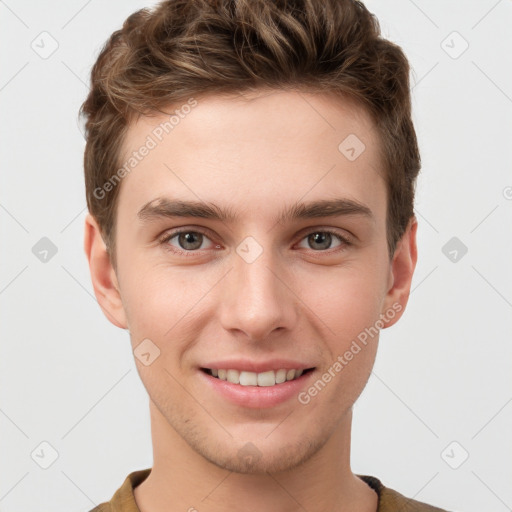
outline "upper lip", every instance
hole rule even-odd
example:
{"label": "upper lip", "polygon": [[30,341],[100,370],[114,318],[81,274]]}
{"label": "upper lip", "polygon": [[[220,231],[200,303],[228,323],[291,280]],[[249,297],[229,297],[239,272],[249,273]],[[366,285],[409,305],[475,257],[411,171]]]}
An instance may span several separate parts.
{"label": "upper lip", "polygon": [[316,367],[312,364],[307,364],[297,361],[289,359],[275,359],[263,361],[257,361],[246,359],[231,359],[227,360],[219,360],[208,362],[201,366],[201,368],[214,369],[235,369],[241,371],[246,371],[258,373],[272,370],[276,371],[280,369],[291,369],[304,370]]}

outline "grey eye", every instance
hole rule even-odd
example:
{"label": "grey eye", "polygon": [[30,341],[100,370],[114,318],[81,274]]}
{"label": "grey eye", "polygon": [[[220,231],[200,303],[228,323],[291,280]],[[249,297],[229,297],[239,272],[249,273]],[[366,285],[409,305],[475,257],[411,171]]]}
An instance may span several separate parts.
{"label": "grey eye", "polygon": [[[341,239],[338,235],[334,234],[324,231],[318,231],[308,234],[304,239],[307,243],[307,248],[315,250],[324,250],[332,248],[341,245]],[[333,245],[333,242],[338,239],[337,245]]]}

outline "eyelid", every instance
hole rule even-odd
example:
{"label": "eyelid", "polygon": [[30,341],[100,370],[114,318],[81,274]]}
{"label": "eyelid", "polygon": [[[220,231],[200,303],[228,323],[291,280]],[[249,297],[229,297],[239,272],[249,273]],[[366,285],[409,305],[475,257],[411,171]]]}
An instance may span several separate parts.
{"label": "eyelid", "polygon": [[[210,240],[211,243],[215,245],[220,245],[213,240],[209,233],[205,228],[193,227],[181,227],[166,231],[164,234],[158,237],[158,242],[162,245],[167,245],[167,241],[168,242],[175,237],[183,233],[199,233]],[[169,245],[165,248],[172,252],[180,254],[187,254],[191,255],[195,253],[196,254],[203,250],[185,250]]]}
{"label": "eyelid", "polygon": [[[171,246],[168,242],[179,234],[192,232],[201,234],[210,240],[211,243],[219,247],[220,245],[212,239],[213,237],[209,235],[209,230],[205,228],[197,226],[191,226],[189,227],[181,227],[172,229],[165,232],[158,240],[160,244],[165,246],[165,249],[175,254],[187,256],[192,256],[200,254],[207,249],[187,250],[181,249],[177,247]],[[300,231],[299,237],[295,245],[303,241],[308,236],[314,233],[328,233],[338,238],[340,245],[333,250],[336,252],[353,244],[353,235],[340,233],[338,228],[319,226],[321,227],[310,226]],[[318,254],[325,253],[330,253],[333,249],[331,248],[324,251],[313,251]]]}
{"label": "eyelid", "polygon": [[323,226],[315,227],[317,226],[313,226],[304,229],[300,232],[299,237],[299,242],[311,234],[316,233],[328,233],[335,236],[339,238],[340,242],[346,245],[351,245],[354,241],[355,236],[349,233],[344,230],[342,231],[338,228]]}

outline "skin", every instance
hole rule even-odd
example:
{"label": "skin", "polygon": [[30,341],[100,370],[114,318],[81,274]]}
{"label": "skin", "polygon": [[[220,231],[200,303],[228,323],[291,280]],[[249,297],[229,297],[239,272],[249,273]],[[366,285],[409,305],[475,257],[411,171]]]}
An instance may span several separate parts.
{"label": "skin", "polygon": [[[315,367],[303,388],[311,386],[346,351],[357,336],[394,308],[401,308],[383,327],[393,325],[405,310],[417,256],[415,218],[411,221],[391,258],[386,243],[386,193],[377,132],[371,119],[361,107],[332,96],[288,91],[260,91],[243,96],[208,96],[197,98],[199,104],[122,180],[116,220],[117,270],[113,268],[94,217],[86,216],[84,244],[96,297],[107,318],[117,326],[129,330],[133,349],[147,337],[160,349],[160,356],[147,367],[136,358],[139,375],[149,394],[154,462],[150,476],[134,490],[141,512],[197,511],[254,510],[298,511],[356,510],[368,512],[377,510],[377,494],[350,470],[351,409],[367,382],[376,356],[378,334],[305,406],[295,398],[271,408],[253,409],[232,404],[205,385],[197,369],[208,361],[236,356],[257,360],[281,357],[295,359]],[[136,214],[147,203],[159,197],[214,203],[239,215],[233,222],[197,218],[162,218],[144,223]],[[275,217],[294,203],[343,197],[366,205],[373,214],[288,220],[276,224]],[[125,155],[140,147],[155,127],[169,116],[142,117],[130,127],[123,149]],[[185,250],[177,237],[162,243],[159,239],[176,228],[205,232],[202,245],[186,257],[171,250]],[[349,161],[337,147],[350,134],[355,134],[367,147],[355,161]],[[250,264],[235,251],[246,236],[252,236],[264,252]],[[329,227],[352,242],[347,245],[334,236],[323,245],[307,237]],[[240,456],[249,441],[256,447],[258,456],[251,462]]]}

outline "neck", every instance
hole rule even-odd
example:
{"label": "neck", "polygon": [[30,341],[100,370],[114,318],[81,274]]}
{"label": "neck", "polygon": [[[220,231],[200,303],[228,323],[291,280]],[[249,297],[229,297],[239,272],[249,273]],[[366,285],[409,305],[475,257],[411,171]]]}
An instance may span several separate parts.
{"label": "neck", "polygon": [[272,510],[282,512],[295,512],[301,510],[312,512],[331,510],[346,512],[357,509],[362,512],[375,512],[377,508],[377,494],[364,482],[352,473],[350,465],[351,410],[340,422],[335,432],[313,456],[297,467],[282,472],[257,474],[243,474],[232,472],[217,466],[192,449],[170,425],[151,400],[150,405],[154,463],[150,475],[134,491],[135,499],[141,512],[176,512],[180,511],[199,512],[221,512],[246,508],[248,503],[255,510]]}

